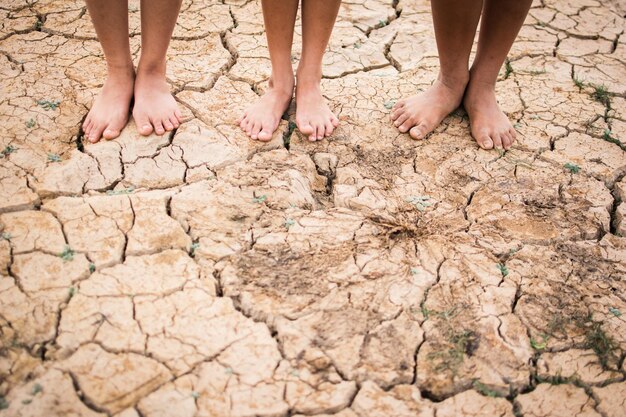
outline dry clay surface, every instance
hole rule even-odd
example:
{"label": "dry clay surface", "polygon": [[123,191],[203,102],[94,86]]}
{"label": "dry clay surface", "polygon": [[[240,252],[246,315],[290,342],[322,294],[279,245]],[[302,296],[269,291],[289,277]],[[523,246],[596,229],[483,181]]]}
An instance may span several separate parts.
{"label": "dry clay surface", "polygon": [[[82,0],[0,0],[0,394],[0,416],[233,417],[333,416],[341,417],[564,416],[626,416],[626,82],[625,5],[597,0],[537,0],[502,71],[496,94],[518,131],[518,143],[507,153],[479,150],[471,138],[467,116],[459,109],[428,140],[415,142],[389,125],[389,110],[398,99],[425,88],[437,77],[437,57],[428,2],[421,0],[344,0],[324,65],[323,90],[342,123],[332,139],[310,144],[293,127],[293,107],[270,143],[250,142],[233,122],[266,87],[270,69],[258,1],[185,0],[168,57],[168,79],[187,120],[174,134],[140,138],[132,121],[117,140],[85,144],[78,129],[105,77],[105,63]],[[140,26],[138,1],[129,2],[132,51],[139,55]],[[297,36],[293,60],[297,65],[301,42]]]}

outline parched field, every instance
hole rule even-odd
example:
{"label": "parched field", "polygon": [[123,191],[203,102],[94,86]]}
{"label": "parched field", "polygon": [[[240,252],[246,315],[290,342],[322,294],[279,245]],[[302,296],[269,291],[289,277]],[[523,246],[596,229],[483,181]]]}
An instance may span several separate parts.
{"label": "parched field", "polygon": [[[394,102],[427,86],[435,79],[438,65],[429,5],[425,0],[345,0],[324,65],[323,90],[342,123],[332,139],[310,144],[293,127],[293,108],[269,144],[249,141],[233,122],[265,88],[270,68],[258,1],[186,0],[169,54],[169,81],[187,120],[174,134],[142,138],[131,121],[119,139],[91,145],[82,140],[80,126],[105,76],[104,60],[82,0],[0,0],[0,416],[227,417],[282,416],[392,417],[519,416],[529,417],[626,416],[626,84],[625,3],[594,0],[537,0],[501,74],[497,97],[518,131],[518,143],[507,153],[479,150],[470,136],[468,118],[460,109],[424,142],[399,133],[388,120]],[[130,1],[132,49],[139,54],[140,28],[138,1]],[[301,40],[297,40],[293,58],[297,64]]]}

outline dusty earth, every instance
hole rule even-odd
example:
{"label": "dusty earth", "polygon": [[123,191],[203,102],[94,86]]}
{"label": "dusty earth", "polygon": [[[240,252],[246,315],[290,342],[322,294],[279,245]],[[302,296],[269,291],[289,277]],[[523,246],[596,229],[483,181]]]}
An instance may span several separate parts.
{"label": "dusty earth", "polygon": [[[93,145],[83,142],[79,127],[105,76],[104,62],[82,0],[0,0],[0,150],[0,416],[85,416],[146,417],[335,415],[339,417],[470,416],[626,416],[626,144],[626,43],[623,2],[588,0],[537,0],[501,74],[497,96],[519,132],[519,143],[507,153],[479,150],[471,139],[466,115],[459,109],[426,141],[416,142],[396,131],[387,120],[394,101],[429,85],[437,74],[437,61],[428,3],[424,0],[345,0],[324,67],[324,91],[343,123],[332,139],[310,144],[293,129],[294,109],[269,144],[251,142],[233,125],[238,115],[266,86],[269,66],[258,1],[185,0],[169,56],[169,79],[187,120],[174,134],[141,138],[131,122],[119,139]],[[140,29],[138,1],[130,1],[132,48],[138,54]]]}

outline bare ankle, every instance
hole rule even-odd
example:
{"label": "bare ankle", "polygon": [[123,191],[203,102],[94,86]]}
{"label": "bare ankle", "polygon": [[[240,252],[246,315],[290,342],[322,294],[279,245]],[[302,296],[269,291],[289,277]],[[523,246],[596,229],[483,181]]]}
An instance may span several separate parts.
{"label": "bare ankle", "polygon": [[448,88],[454,91],[458,91],[463,92],[466,88],[470,80],[470,75],[469,71],[464,72],[466,73],[450,74],[440,72],[437,80]]}
{"label": "bare ankle", "polygon": [[161,76],[165,79],[166,69],[166,63],[165,59],[159,60],[150,60],[141,58],[137,70],[137,74],[152,76]]}

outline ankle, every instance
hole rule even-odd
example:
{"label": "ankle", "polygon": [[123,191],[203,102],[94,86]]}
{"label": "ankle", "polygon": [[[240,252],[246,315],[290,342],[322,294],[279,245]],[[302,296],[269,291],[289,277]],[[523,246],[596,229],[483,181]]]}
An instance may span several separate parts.
{"label": "ankle", "polygon": [[140,74],[154,76],[161,76],[165,79],[166,69],[166,63],[165,59],[153,60],[141,58],[137,70],[137,74]]}
{"label": "ankle", "polygon": [[268,82],[270,89],[279,93],[291,96],[293,92],[295,81],[293,73],[285,73],[283,74],[272,74]]}
{"label": "ankle", "polygon": [[445,86],[450,89],[454,91],[459,91],[463,92],[466,88],[470,80],[470,75],[469,71],[456,73],[444,73],[440,71],[437,80]]}
{"label": "ankle", "polygon": [[110,79],[123,80],[134,79],[135,75],[135,70],[131,61],[130,63],[118,65],[114,64],[107,64],[107,78]]}

